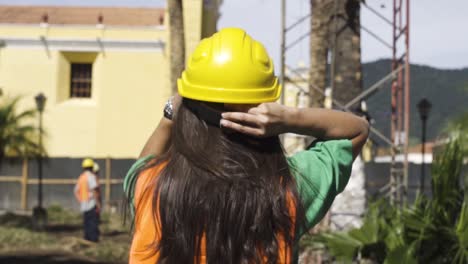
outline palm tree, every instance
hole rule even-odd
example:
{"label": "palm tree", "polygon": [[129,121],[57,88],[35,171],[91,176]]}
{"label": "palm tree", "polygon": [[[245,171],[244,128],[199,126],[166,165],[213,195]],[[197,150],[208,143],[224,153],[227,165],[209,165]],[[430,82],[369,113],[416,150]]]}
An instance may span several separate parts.
{"label": "palm tree", "polygon": [[6,156],[25,157],[36,155],[42,151],[36,141],[38,132],[37,128],[30,124],[32,120],[36,115],[37,111],[32,109],[29,109],[18,113],[17,108],[20,98],[16,97],[12,99],[2,97],[0,100],[0,166]]}
{"label": "palm tree", "polygon": [[172,93],[177,92],[177,80],[180,76],[185,67],[185,43],[183,19],[183,5],[182,0],[167,0],[167,4],[169,17],[169,24],[170,46],[170,84]]}

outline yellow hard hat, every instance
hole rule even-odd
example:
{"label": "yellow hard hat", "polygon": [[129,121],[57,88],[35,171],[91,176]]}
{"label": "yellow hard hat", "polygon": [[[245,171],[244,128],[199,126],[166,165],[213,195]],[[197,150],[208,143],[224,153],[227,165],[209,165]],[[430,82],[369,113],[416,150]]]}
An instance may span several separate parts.
{"label": "yellow hard hat", "polygon": [[236,28],[225,28],[208,38],[202,40],[190,57],[187,67],[178,80],[178,92],[183,97],[203,101],[223,103],[240,103],[244,104],[276,101],[280,97],[281,89],[278,79],[274,74],[274,69],[272,61],[263,45],[249,36],[244,30]]}
{"label": "yellow hard hat", "polygon": [[94,164],[94,161],[92,159],[88,158],[87,158],[83,160],[82,163],[82,168],[93,168]]}

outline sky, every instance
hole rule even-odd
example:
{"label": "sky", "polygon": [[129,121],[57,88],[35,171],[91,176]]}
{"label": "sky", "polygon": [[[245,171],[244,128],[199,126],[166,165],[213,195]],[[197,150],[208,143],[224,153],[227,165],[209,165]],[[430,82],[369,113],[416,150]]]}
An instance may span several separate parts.
{"label": "sky", "polygon": [[[468,9],[468,0],[460,0],[443,1],[438,0],[412,0],[410,8],[411,12],[410,27],[410,62],[427,65],[439,68],[457,68],[468,67],[468,17],[466,13]],[[278,67],[280,55],[280,33],[281,29],[280,8],[281,0],[224,0],[221,10],[221,15],[217,28],[230,27],[241,27],[256,39],[263,43]],[[166,0],[0,0],[0,4],[39,5],[112,6],[155,7],[164,7]],[[362,58],[363,62],[373,61],[382,58],[390,58],[392,54],[390,49],[376,40],[365,31],[361,32]],[[392,34],[391,27],[363,6],[361,12],[361,24],[389,43],[392,41]],[[302,64],[308,64],[308,52],[309,40],[306,38],[290,49],[286,56],[288,65],[295,66]],[[310,13],[309,0],[288,0],[287,5],[287,25],[291,25],[300,18]],[[392,0],[366,0],[367,4],[381,13],[391,20]],[[287,34],[287,43],[291,43],[296,39],[310,30],[309,20],[306,20]],[[403,47],[402,42],[398,47]]]}

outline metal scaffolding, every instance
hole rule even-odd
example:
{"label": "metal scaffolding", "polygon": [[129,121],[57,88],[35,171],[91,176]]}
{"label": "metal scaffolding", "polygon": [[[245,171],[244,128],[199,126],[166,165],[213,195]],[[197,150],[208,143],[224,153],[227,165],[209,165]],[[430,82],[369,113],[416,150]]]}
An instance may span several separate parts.
{"label": "metal scaffolding", "polygon": [[[361,7],[369,10],[392,28],[392,42],[388,41],[382,36],[373,32],[371,28],[366,27],[361,23],[360,28],[365,32],[384,45],[392,50],[392,68],[388,74],[353,99],[348,102],[339,102],[332,98],[333,105],[342,110],[352,112],[351,107],[371,96],[381,89],[386,82],[391,82],[391,126],[391,138],[387,137],[374,127],[370,127],[372,135],[380,139],[390,147],[392,158],[390,173],[390,181],[380,191],[382,195],[389,198],[392,203],[403,205],[407,199],[408,173],[408,145],[410,122],[409,100],[410,92],[409,38],[410,0],[393,0],[392,15],[390,19],[365,3],[365,1],[361,1]],[[300,86],[297,82],[308,82],[301,73],[286,65],[286,58],[289,50],[310,35],[310,30],[288,43],[287,38],[288,33],[297,26],[305,22],[310,22],[311,14],[303,16],[290,25],[286,26],[286,0],[282,0],[281,5],[282,9],[281,52],[281,68],[280,79],[284,87],[289,84],[299,89],[301,94],[309,95],[309,91]],[[324,87],[318,87],[314,83],[309,86],[324,96]],[[335,61],[332,54],[330,69],[335,69]],[[281,101],[284,102],[284,88]],[[285,75],[288,68],[290,77]],[[403,46],[400,40],[405,41]],[[335,11],[337,1],[335,0]]]}

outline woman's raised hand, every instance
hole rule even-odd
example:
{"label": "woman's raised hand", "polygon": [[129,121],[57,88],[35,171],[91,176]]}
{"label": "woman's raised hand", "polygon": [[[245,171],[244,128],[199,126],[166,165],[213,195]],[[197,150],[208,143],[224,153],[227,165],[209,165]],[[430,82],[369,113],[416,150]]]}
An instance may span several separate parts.
{"label": "woman's raised hand", "polygon": [[276,135],[287,132],[311,136],[321,140],[344,139],[348,139],[352,141],[354,159],[358,155],[367,139],[369,132],[369,125],[366,120],[353,114],[334,110],[318,108],[294,108],[281,105],[277,103],[263,103],[256,107],[251,108],[246,112],[227,112],[222,114],[221,126],[243,133],[258,137],[267,137]]}
{"label": "woman's raised hand", "polygon": [[222,118],[220,124],[223,127],[231,129],[235,131],[257,137],[268,137],[277,135],[286,132],[287,128],[286,122],[290,113],[293,109],[277,103],[263,103],[255,107],[251,108],[246,112],[226,112],[222,114]]}

